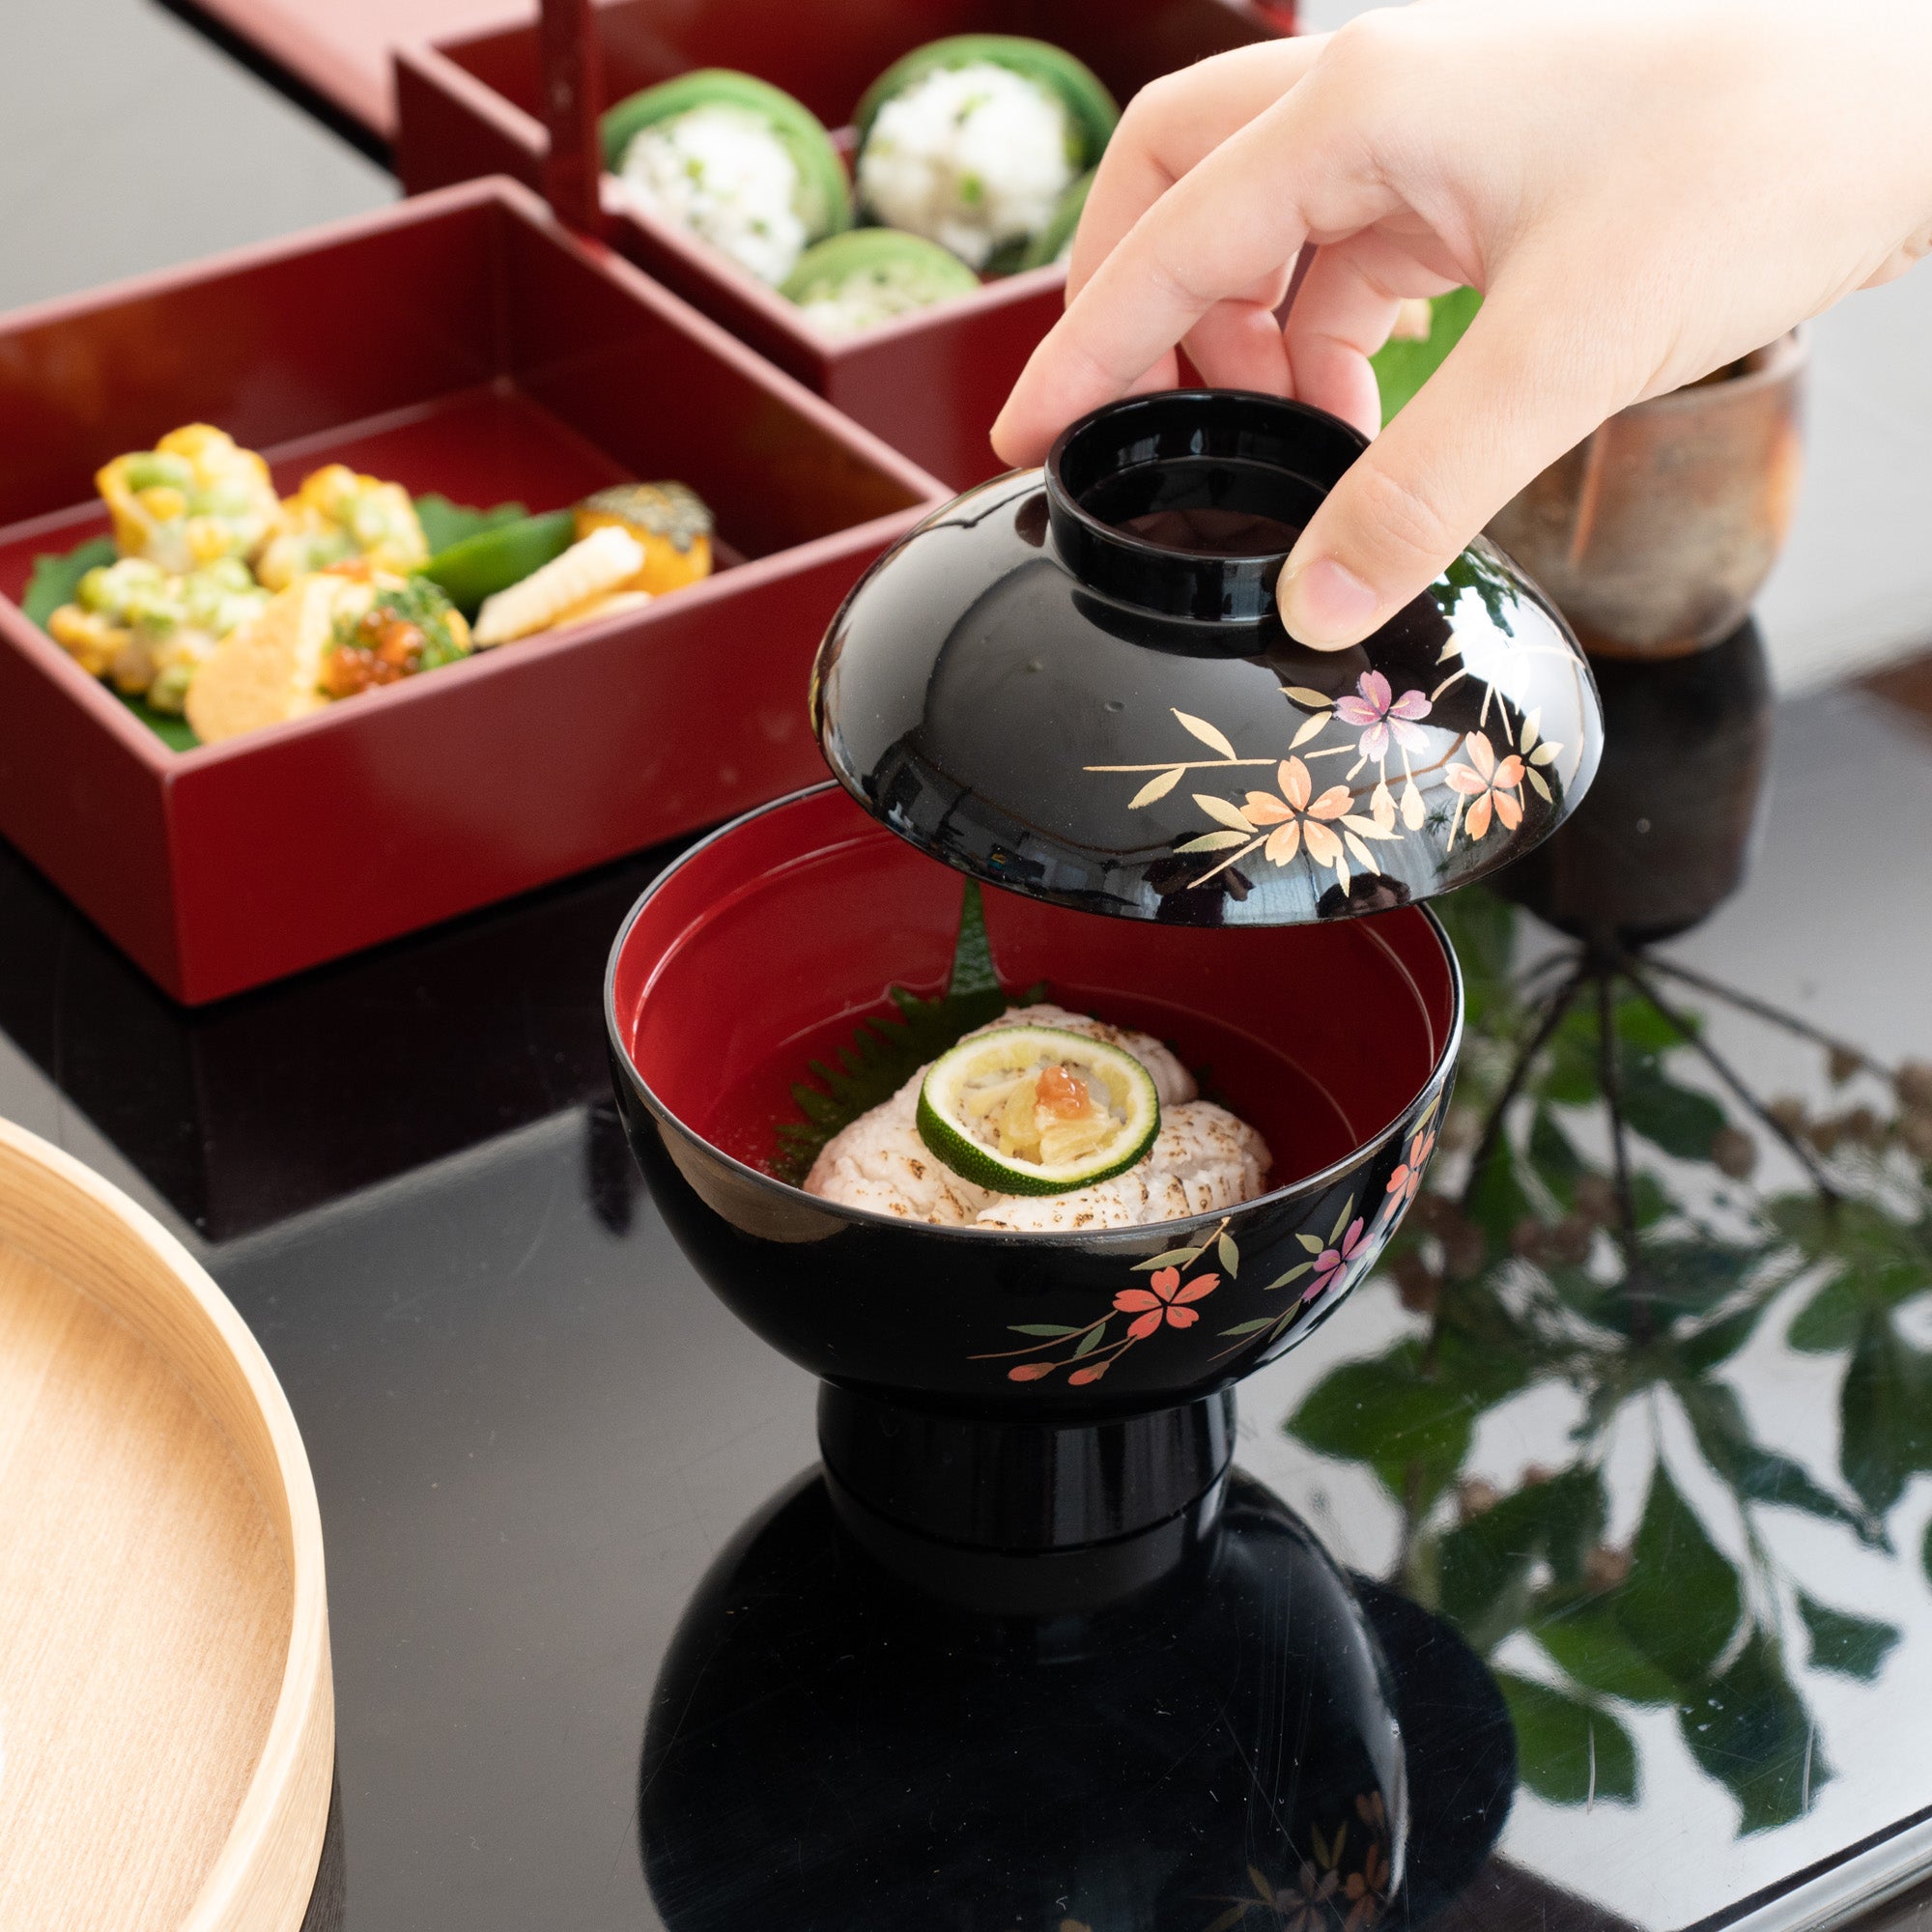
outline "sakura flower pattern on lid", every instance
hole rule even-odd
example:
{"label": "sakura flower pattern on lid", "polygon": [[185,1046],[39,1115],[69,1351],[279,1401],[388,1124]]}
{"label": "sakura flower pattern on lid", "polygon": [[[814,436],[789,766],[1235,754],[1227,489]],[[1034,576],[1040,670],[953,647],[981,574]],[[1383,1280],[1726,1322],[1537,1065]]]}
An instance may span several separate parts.
{"label": "sakura flower pattern on lid", "polygon": [[1567,818],[1594,775],[1602,745],[1602,712],[1590,669],[1557,611],[1504,554],[1481,539],[1360,648],[1320,653],[1293,640],[1275,613],[1273,585],[1295,535],[1366,443],[1346,424],[1307,406],[1245,392],[1191,389],[1137,398],[1098,410],[1065,432],[1044,468],[995,479],[935,513],[875,565],[848,599],[821,649],[813,682],[814,719],[829,764],[848,792],[895,832],[956,868],[1028,895],[1115,916],[1198,925],[1290,924],[1385,910],[1455,889],[1519,857]]}

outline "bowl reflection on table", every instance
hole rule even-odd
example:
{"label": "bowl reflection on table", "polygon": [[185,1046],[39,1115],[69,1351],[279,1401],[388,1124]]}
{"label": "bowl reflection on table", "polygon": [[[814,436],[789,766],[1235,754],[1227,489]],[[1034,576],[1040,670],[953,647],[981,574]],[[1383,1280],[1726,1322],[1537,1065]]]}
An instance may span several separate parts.
{"label": "bowl reflection on table", "polygon": [[644,1874],[665,1925],[679,1932],[781,1924],[801,1932],[1079,1925],[1119,1932],[1281,1929],[1287,1910],[1303,1932],[1426,1922],[1481,1866],[1509,1808],[1515,1758],[1508,1714],[1490,1672],[1445,1624],[1383,1588],[1346,1578],[1294,1513],[1245,1475],[1232,1481],[1209,1588],[1161,1590],[1101,1614],[1037,1623],[962,1617],[901,1591],[839,1533],[837,1505],[815,1473],[769,1503],[723,1550],[684,1610],[654,1689],[638,1783]]}
{"label": "bowl reflection on table", "polygon": [[984,908],[995,963],[1009,989],[1045,982],[1051,999],[1168,1038],[1220,1098],[1264,1133],[1274,1154],[1273,1190],[1234,1209],[1158,1225],[1045,1236],[931,1227],[832,1204],[776,1179],[763,1168],[809,1061],[829,1058],[895,983],[928,995],[945,985],[959,916],[961,880],[885,830],[830,784],[748,815],[691,851],[647,891],[618,937],[606,988],[614,1075],[627,1128],[661,1211],[700,1273],[741,1319],[793,1360],[845,1389],[961,1412],[1067,1423],[1179,1405],[1224,1387],[1324,1321],[1368,1268],[1411,1197],[1449,1079],[1461,1022],[1461,980],[1439,926],[1418,907],[1323,925],[1210,930],[1123,923],[992,892]]}

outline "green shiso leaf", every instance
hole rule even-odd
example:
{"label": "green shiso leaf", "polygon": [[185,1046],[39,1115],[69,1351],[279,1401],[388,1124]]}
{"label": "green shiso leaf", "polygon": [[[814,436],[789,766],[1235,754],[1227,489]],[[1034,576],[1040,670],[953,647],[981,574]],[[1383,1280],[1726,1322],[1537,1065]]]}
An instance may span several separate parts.
{"label": "green shiso leaf", "polygon": [[1391,340],[1371,358],[1380,391],[1382,418],[1385,425],[1413,396],[1460,341],[1481,305],[1482,297],[1475,289],[1464,287],[1432,299],[1432,329],[1425,340]]}
{"label": "green shiso leaf", "polygon": [[812,1081],[794,1084],[791,1094],[805,1120],[779,1123],[771,1170],[778,1179],[801,1186],[819,1151],[843,1127],[885,1101],[918,1070],[970,1032],[995,1019],[1012,1004],[1030,1004],[1044,996],[1043,984],[1009,1001],[998,979],[986,931],[980,885],[969,879],[964,887],[960,921],[947,991],[938,1000],[926,1001],[896,985],[888,990],[897,1017],[867,1017],[856,1028],[850,1044],[838,1050],[837,1066],[811,1061]]}
{"label": "green shiso leaf", "polygon": [[172,751],[185,752],[197,748],[201,742],[184,716],[159,711],[149,704],[145,698],[117,693],[121,700],[135,717],[164,742]]}
{"label": "green shiso leaf", "polygon": [[114,564],[119,554],[113,539],[101,536],[83,543],[64,554],[42,554],[36,557],[33,572],[21,599],[21,610],[30,620],[44,629],[54,611],[74,600],[81,578],[92,568]]}
{"label": "green shiso leaf", "polygon": [[[119,555],[113,539],[100,536],[84,542],[66,554],[38,555],[20,602],[24,615],[43,630],[55,610],[74,600],[81,578],[91,569],[113,564]],[[156,710],[141,697],[116,694],[128,710],[175,752],[195,749],[200,742],[184,717]]]}

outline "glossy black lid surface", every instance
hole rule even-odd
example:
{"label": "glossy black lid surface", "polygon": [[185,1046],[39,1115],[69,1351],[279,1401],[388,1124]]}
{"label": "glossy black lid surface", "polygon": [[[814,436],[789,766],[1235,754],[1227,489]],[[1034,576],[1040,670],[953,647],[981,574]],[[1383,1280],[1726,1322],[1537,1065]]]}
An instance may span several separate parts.
{"label": "glossy black lid surface", "polygon": [[1566,818],[1593,777],[1602,743],[1601,709],[1588,667],[1558,613],[1506,557],[1483,540],[1362,647],[1321,653],[1294,642],[1276,616],[1272,590],[1291,543],[1365,441],[1343,422],[1306,406],[1241,391],[1173,391],[1105,407],[1065,431],[1043,469],[995,478],[937,512],[878,562],[849,597],[822,646],[813,680],[813,718],[829,765],[849,792],[899,835],[956,868],[1033,896],[1117,916],[1196,924],[1283,924],[1380,910],[1464,885],[1521,854]]}

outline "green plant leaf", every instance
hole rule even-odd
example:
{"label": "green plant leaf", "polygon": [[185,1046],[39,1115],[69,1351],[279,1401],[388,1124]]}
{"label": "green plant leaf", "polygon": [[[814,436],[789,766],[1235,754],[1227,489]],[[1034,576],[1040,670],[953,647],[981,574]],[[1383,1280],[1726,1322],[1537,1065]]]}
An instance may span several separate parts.
{"label": "green plant leaf", "polygon": [[1285,1426],[1288,1433],[1318,1452],[1370,1465],[1392,1493],[1421,1510],[1453,1479],[1466,1454],[1476,1418],[1520,1387],[1524,1371],[1519,1358],[1462,1340],[1451,1331],[1443,1337],[1433,1372],[1424,1368],[1422,1344],[1406,1340],[1377,1360],[1344,1364],[1313,1388]]}
{"label": "green plant leaf", "polygon": [[1639,1232],[1647,1230],[1674,1215],[1679,1209],[1656,1176],[1644,1168],[1638,1168],[1631,1176],[1634,1219]]}
{"label": "green plant leaf", "polygon": [[1787,1678],[1777,1647],[1760,1631],[1753,1631],[1730,1666],[1678,1709],[1680,1732],[1701,1767],[1732,1792],[1742,1806],[1741,1835],[1784,1825],[1802,1815],[1831,1775],[1804,1707]]}
{"label": "green plant leaf", "polygon": [[1666,1153],[1683,1159],[1708,1161],[1716,1134],[1728,1123],[1724,1110],[1706,1094],[1679,1085],[1668,1077],[1653,1058],[1624,1051],[1620,1057],[1623,1110],[1628,1126]]}
{"label": "green plant leaf", "polygon": [[1239,1252],[1236,1242],[1231,1236],[1224,1232],[1217,1237],[1217,1255],[1222,1266],[1231,1279],[1238,1275]]}
{"label": "green plant leaf", "polygon": [[1270,1326],[1275,1318],[1271,1317],[1261,1317],[1219,1331],[1222,1336],[1228,1338],[1245,1337]]}
{"label": "green plant leaf", "polygon": [[1514,1151],[1505,1136],[1499,1138],[1495,1151],[1476,1179],[1467,1201],[1467,1216],[1486,1236],[1490,1259],[1509,1254],[1511,1237],[1517,1227],[1536,1211],[1518,1173]]}
{"label": "green plant leaf", "polygon": [[184,716],[157,711],[141,697],[116,693],[122,702],[135,717],[172,750],[182,752],[195,749],[201,742]]}
{"label": "green plant leaf", "polygon": [[1735,1354],[1755,1331],[1765,1311],[1765,1303],[1757,1300],[1711,1322],[1690,1334],[1671,1341],[1672,1351],[1687,1375],[1693,1378],[1705,1376]]}
{"label": "green plant leaf", "polygon": [[1635,1803],[1639,1789],[1635,1745],[1620,1721],[1608,1712],[1540,1684],[1499,1670],[1494,1678],[1505,1699],[1517,1739],[1519,1770],[1522,1782],[1548,1803],[1572,1806],[1593,1802]]}
{"label": "green plant leaf", "polygon": [[1586,1164],[1547,1106],[1538,1106],[1533,1117],[1526,1151],[1531,1166],[1537,1177],[1566,1209],[1573,1205],[1576,1179],[1586,1170]]}
{"label": "green plant leaf", "polygon": [[1408,402],[1444,359],[1467,328],[1481,305],[1482,296],[1472,288],[1461,288],[1432,299],[1431,328],[1426,340],[1390,340],[1371,358],[1380,397],[1384,425]]}
{"label": "green plant leaf", "polygon": [[1009,1331],[1034,1337],[1048,1338],[1062,1338],[1081,1331],[1071,1324],[1031,1323],[1027,1324],[1008,1324]]}
{"label": "green plant leaf", "polygon": [[1822,1488],[1799,1462],[1754,1441],[1735,1392],[1720,1382],[1709,1382],[1677,1388],[1704,1457],[1741,1500],[1793,1508],[1819,1519],[1843,1523],[1870,1546],[1883,1542],[1883,1530],[1873,1520]]}
{"label": "green plant leaf", "polygon": [[43,629],[54,611],[74,599],[80,580],[90,569],[114,563],[119,554],[112,537],[99,537],[85,542],[64,554],[43,554],[36,556],[32,573],[21,598],[20,609],[31,621]]}
{"label": "green plant leaf", "polygon": [[1586,1690],[1641,1705],[1675,1704],[1681,1688],[1631,1643],[1618,1624],[1608,1602],[1603,1598],[1582,1598],[1531,1623],[1530,1634],[1571,1680]]}
{"label": "green plant leaf", "polygon": [[1794,1350],[1807,1353],[1834,1353],[1850,1349],[1858,1338],[1862,1318],[1861,1300],[1854,1280],[1846,1273],[1824,1283],[1793,1319],[1785,1338]]}
{"label": "green plant leaf", "polygon": [[1715,1665],[1735,1633],[1743,1607],[1739,1579],[1729,1560],[1712,1544],[1697,1516],[1682,1498],[1661,1459],[1655,1466],[1643,1517],[1633,1546],[1631,1574],[1611,1599],[1618,1626],[1635,1649],[1671,1679],[1681,1684],[1694,1683]]}
{"label": "green plant leaf", "polygon": [[[1864,1296],[1891,1305],[1922,1291],[1932,1278],[1932,1250],[1926,1222],[1906,1222],[1879,1202],[1850,1196],[1827,1203],[1808,1193],[1776,1197],[1765,1205],[1766,1215],[1809,1263],[1829,1264],[1836,1275],[1852,1275]],[[1855,1322],[1835,1346],[1850,1346]]]}
{"label": "green plant leaf", "polygon": [[[1618,999],[1614,1009],[1613,1029],[1618,1039],[1627,1046],[1647,1054],[1662,1053],[1682,1044],[1684,1037],[1676,1025],[1645,995],[1631,994]],[[1693,1035],[1702,1033],[1699,1016],[1686,1013],[1685,1017]]]}
{"label": "green plant leaf", "polygon": [[1546,1066],[1535,1087],[1544,1099],[1567,1106],[1591,1106],[1602,1097],[1598,1018],[1594,1002],[1580,996],[1572,1006],[1550,1038]]}
{"label": "green plant leaf", "polygon": [[948,998],[952,1001],[997,998],[1004,1009],[1005,998],[993,961],[984,919],[983,896],[978,881],[970,878],[964,882],[961,914],[948,987]]}
{"label": "green plant leaf", "polygon": [[1900,1497],[1912,1473],[1932,1467],[1932,1377],[1925,1358],[1901,1341],[1884,1308],[1867,1306],[1840,1390],[1841,1467],[1846,1481],[1874,1516],[1882,1520]]}
{"label": "green plant leaf", "polygon": [[1478,1650],[1488,1650],[1521,1624],[1529,1608],[1529,1579],[1534,1564],[1547,1560],[1559,1579],[1573,1582],[1579,1575],[1583,1551],[1600,1536],[1606,1505],[1597,1471],[1579,1466],[1513,1492],[1443,1536],[1438,1550],[1439,1608]]}
{"label": "green plant leaf", "polygon": [[1866,1619],[1818,1603],[1801,1589],[1797,1593],[1798,1606],[1810,1637],[1809,1666],[1870,1682],[1876,1680],[1890,1650],[1901,1640],[1902,1633],[1888,1623]]}
{"label": "green plant leaf", "polygon": [[430,493],[414,498],[414,505],[431,558],[452,546],[488,530],[522,520],[528,514],[523,502],[506,502],[485,509],[457,504],[440,494]]}
{"label": "green plant leaf", "polygon": [[1760,1245],[1727,1242],[1710,1235],[1688,1238],[1664,1237],[1646,1240],[1641,1250],[1654,1313],[1666,1316],[1702,1315],[1736,1293],[1775,1250]]}

